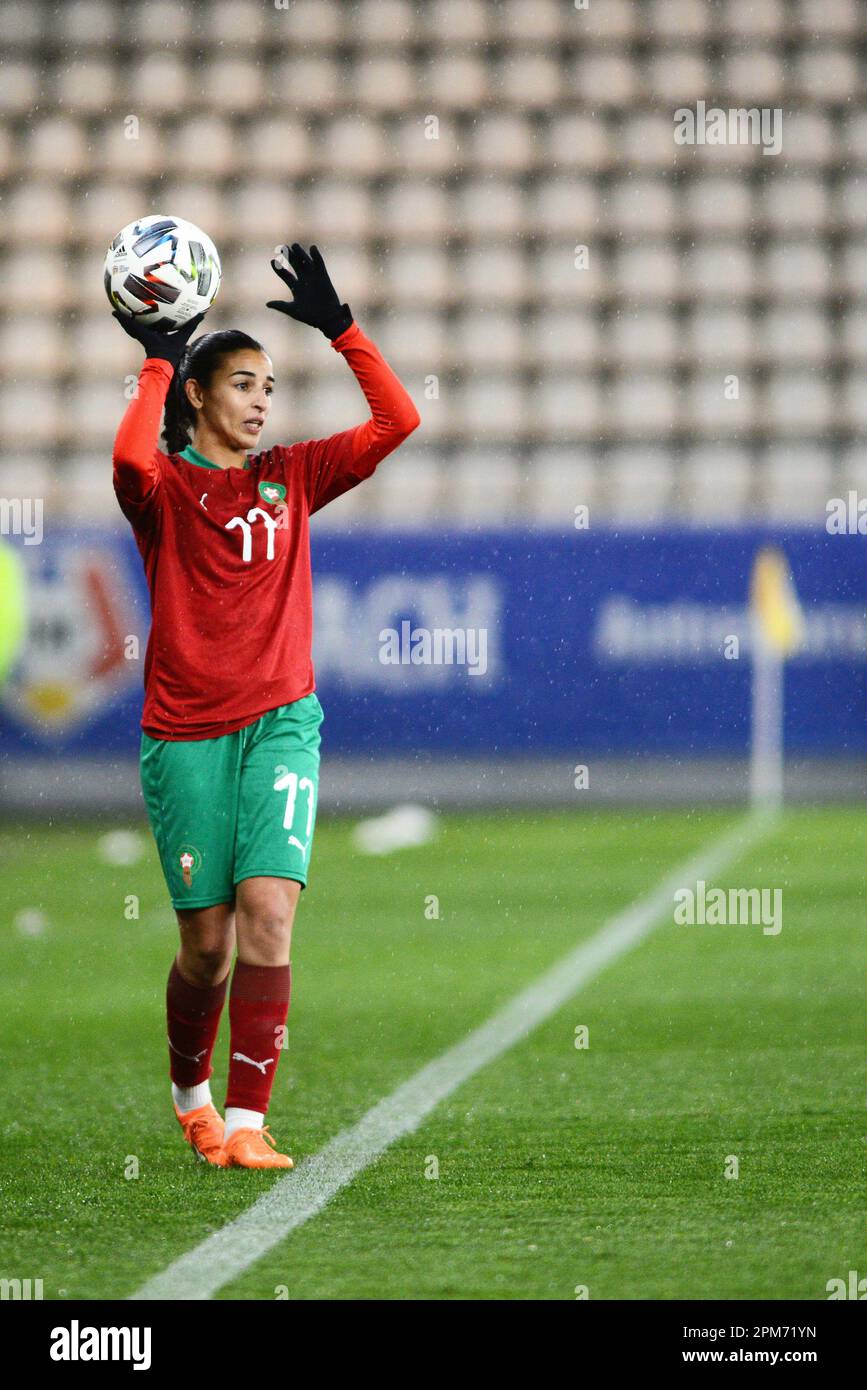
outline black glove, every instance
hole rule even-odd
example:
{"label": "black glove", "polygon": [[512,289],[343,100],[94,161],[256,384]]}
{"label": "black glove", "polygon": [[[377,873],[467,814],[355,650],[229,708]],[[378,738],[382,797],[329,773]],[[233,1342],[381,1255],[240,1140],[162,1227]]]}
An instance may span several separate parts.
{"label": "black glove", "polygon": [[297,242],[290,247],[283,246],[280,251],[284,259],[288,260],[296,275],[277,264],[275,259],[270,260],[272,268],[292,292],[293,301],[269,301],[266,306],[284,313],[298,321],[320,329],[332,341],[351,326],[353,319],[348,304],[341,304],[331,281],[318,248],[312,244],[309,255]]}
{"label": "black glove", "polygon": [[157,330],[139,322],[114,310],[113,315],[127,334],[142,344],[147,357],[165,360],[177,368],[184,354],[190,338],[205,316],[204,313],[197,315],[181,327],[169,333]]}

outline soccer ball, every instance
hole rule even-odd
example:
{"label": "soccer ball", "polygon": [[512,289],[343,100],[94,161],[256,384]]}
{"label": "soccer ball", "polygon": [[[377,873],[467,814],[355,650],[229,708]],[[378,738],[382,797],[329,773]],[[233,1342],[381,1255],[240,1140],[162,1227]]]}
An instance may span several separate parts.
{"label": "soccer ball", "polygon": [[171,331],[211,307],[221,285],[221,266],[217,250],[209,237],[192,223],[177,217],[152,215],[128,224],[112,241],[105,258],[104,283],[110,304],[121,313],[159,331]]}

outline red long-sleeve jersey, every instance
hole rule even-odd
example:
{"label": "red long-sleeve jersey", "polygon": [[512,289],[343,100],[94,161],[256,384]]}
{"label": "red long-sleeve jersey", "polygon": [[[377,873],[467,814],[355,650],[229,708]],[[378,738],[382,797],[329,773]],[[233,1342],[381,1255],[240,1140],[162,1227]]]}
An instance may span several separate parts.
{"label": "red long-sleeve jersey", "polygon": [[354,323],[331,344],[349,362],[372,412],[365,423],[326,438],[276,447],[249,457],[245,467],[219,468],[190,450],[166,456],[157,446],[162,411],[173,370],[163,359],[147,359],[140,373],[137,397],[131,401],[115,439],[113,482],[119,505],[132,526],[146,572],[153,616],[144,667],[145,696],[141,726],[153,738],[176,740],[204,739],[234,732],[272,708],[304,697],[316,688],[312,661],[312,589],[308,516],[365,479],[421,423],[416,406],[373,342]]}

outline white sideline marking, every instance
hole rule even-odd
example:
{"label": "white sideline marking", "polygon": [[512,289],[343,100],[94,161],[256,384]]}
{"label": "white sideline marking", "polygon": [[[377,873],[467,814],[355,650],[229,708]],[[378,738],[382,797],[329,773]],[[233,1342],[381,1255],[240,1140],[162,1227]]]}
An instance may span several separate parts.
{"label": "white sideline marking", "polygon": [[670,921],[675,891],[700,878],[711,879],[766,833],[776,819],[772,814],[753,813],[667,876],[657,887],[603,924],[597,933],[562,959],[461,1042],[447,1050],[369,1110],[354,1126],[337,1134],[319,1154],[302,1161],[296,1169],[282,1177],[246,1211],[152,1278],[130,1297],[135,1300],[205,1300],[260,1259],[291,1232],[317,1214],[337,1192],[374,1161],[399,1138],[415,1130],[427,1115],[466,1080],[530,1033],[606,967],[647,936],[666,915]]}

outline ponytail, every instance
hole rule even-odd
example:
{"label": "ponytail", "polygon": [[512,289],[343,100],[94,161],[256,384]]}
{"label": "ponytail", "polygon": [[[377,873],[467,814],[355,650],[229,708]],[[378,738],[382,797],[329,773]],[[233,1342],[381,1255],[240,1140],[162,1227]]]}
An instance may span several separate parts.
{"label": "ponytail", "polygon": [[169,454],[179,453],[191,443],[190,434],[195,425],[196,411],[189,400],[185,389],[186,381],[196,380],[202,388],[206,388],[224,357],[240,349],[263,351],[262,345],[241,330],[222,330],[206,334],[196,339],[189,345],[173,375],[165,403],[163,433]]}

